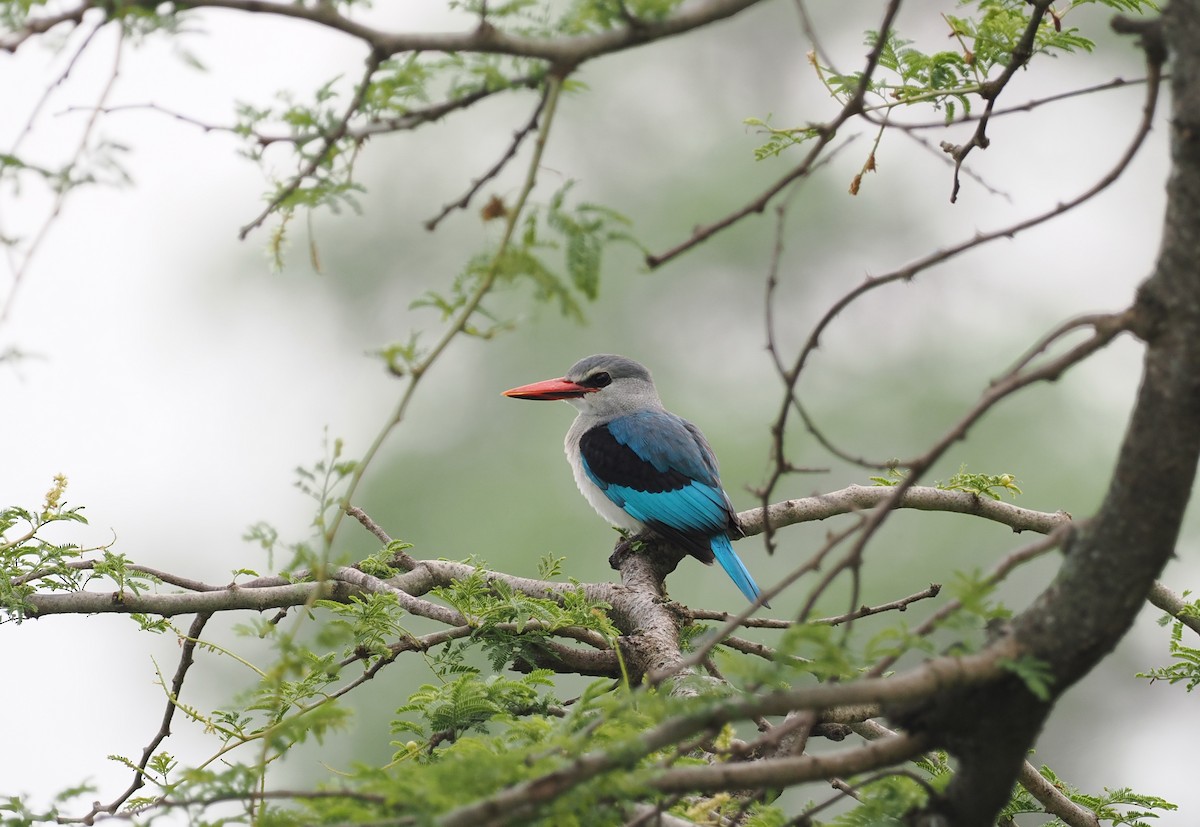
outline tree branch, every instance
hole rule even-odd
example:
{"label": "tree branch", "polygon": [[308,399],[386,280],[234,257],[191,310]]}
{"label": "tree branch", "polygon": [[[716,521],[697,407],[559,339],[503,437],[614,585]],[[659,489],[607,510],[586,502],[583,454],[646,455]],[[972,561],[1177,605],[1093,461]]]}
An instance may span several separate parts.
{"label": "tree branch", "polygon": [[[907,717],[908,726],[930,734],[955,754],[961,766],[942,799],[929,809],[957,826],[990,825],[1021,768],[1026,753],[1058,697],[1102,659],[1125,634],[1174,548],[1200,456],[1200,274],[1194,264],[1200,257],[1200,119],[1200,2],[1173,2],[1166,11],[1163,28],[1174,53],[1172,137],[1173,174],[1170,182],[1163,244],[1154,274],[1141,288],[1135,308],[1137,330],[1147,342],[1142,383],[1105,499],[1095,517],[1072,533],[1064,548],[1064,562],[1052,584],[1012,622],[1011,629],[1022,650],[1045,669],[1045,695],[1038,698],[1022,680],[1011,677],[971,691],[950,690]],[[1152,89],[1161,67],[1162,49],[1153,42],[1155,27],[1142,31]],[[988,708],[987,717],[973,713]]]}
{"label": "tree branch", "polygon": [[[821,521],[837,515],[869,511],[887,503],[888,507],[967,514],[983,518],[1009,526],[1014,532],[1031,531],[1044,534],[1072,518],[1065,512],[1042,512],[1026,509],[971,493],[923,486],[913,486],[905,490],[894,502],[890,501],[897,491],[896,487],[853,485],[825,494],[777,502],[768,507],[766,519],[774,529],[804,522]],[[747,537],[764,532],[763,509],[757,508],[738,513],[738,522]]]}
{"label": "tree branch", "polygon": [[225,590],[194,593],[161,594],[122,592],[80,592],[36,594],[29,597],[29,617],[43,617],[56,614],[141,613],[169,617],[200,612],[214,613],[224,611],[246,609],[258,611],[303,605],[314,597],[343,601],[360,591],[346,583],[323,581],[260,588],[233,586]]}
{"label": "tree branch", "polygon": [[[348,135],[351,120],[363,106],[370,88],[372,78],[382,62],[383,57],[373,50],[366,60],[366,68],[346,110],[332,130],[322,136],[322,146],[309,160],[268,202],[258,216],[239,229],[238,238],[244,240],[250,232],[263,224],[268,217],[296,194],[306,179],[313,175],[328,159],[339,141]],[[321,5],[316,8],[326,8]]]}
{"label": "tree branch", "polygon": [[[133,781],[123,793],[107,805],[101,805],[99,801],[94,803],[91,810],[77,821],[87,824],[93,824],[96,816],[102,814],[114,814],[134,793],[145,785],[145,770],[154,754],[165,739],[171,735],[171,727],[185,678],[194,661],[195,650],[211,614],[201,613],[196,615],[186,636],[182,638],[180,659],[170,687],[166,688],[167,698],[164,713],[158,731],[144,749],[136,768]],[[75,819],[65,819],[69,822]]]}
{"label": "tree branch", "polygon": [[67,8],[60,12],[50,14],[40,17],[27,17],[21,26],[9,37],[0,41],[0,50],[15,52],[17,48],[30,38],[44,33],[65,23],[81,24],[84,16],[94,5],[90,2],[83,2],[76,6]]}
{"label": "tree branch", "polygon": [[[990,682],[1005,673],[1003,664],[1020,654],[1010,639],[1004,637],[977,654],[933,659],[903,674],[887,678],[825,684],[728,699],[693,713],[676,716],[649,730],[624,749],[593,751],[568,762],[564,767],[508,787],[491,796],[453,810],[438,821],[439,827],[475,827],[519,821],[543,803],[557,798],[587,780],[619,768],[698,733],[718,730],[726,724],[765,715],[783,715],[798,709],[820,710],[839,706],[880,702],[887,704],[920,699],[951,687]],[[883,751],[898,750],[896,761],[916,753],[925,747],[920,737],[898,736],[903,741],[890,743]],[[686,784],[679,783],[679,789],[689,789]]]}
{"label": "tree branch", "polygon": [[956,162],[950,201],[956,203],[960,185],[959,171],[966,157],[975,148],[985,149],[991,144],[985,132],[1000,94],[1018,70],[1024,67],[1033,55],[1037,33],[1047,9],[1052,5],[1053,0],[1031,0],[1030,21],[1013,51],[1011,57],[998,77],[985,83],[980,93],[986,99],[987,104],[974,132],[966,144],[946,148]]}
{"label": "tree branch", "polygon": [[[519,88],[526,89],[536,88],[545,79],[542,73],[510,79],[507,86],[498,87],[483,85],[447,100],[421,107],[412,108],[392,117],[369,120],[360,124],[347,126],[343,137],[358,142],[378,135],[413,130],[425,124],[440,120],[448,115],[505,91]],[[70,113],[99,111],[106,115],[134,111],[151,111],[207,132],[216,132],[239,136],[246,134],[244,127],[212,123],[155,103],[154,102],[98,107],[68,106],[64,111]],[[301,147],[313,141],[324,139],[326,133],[318,131],[291,133],[274,133],[253,131],[250,136],[251,140],[261,148],[283,143]]]}
{"label": "tree branch", "polygon": [[757,4],[761,0],[698,0],[687,4],[662,20],[639,20],[638,25],[575,36],[539,37],[504,31],[485,22],[470,30],[461,32],[391,33],[361,24],[337,12],[333,6],[324,4],[307,5],[269,2],[265,0],[181,0],[177,5],[182,9],[213,8],[280,15],[305,20],[363,41],[377,54],[384,57],[407,52],[471,53],[508,55],[545,60],[562,71],[569,71],[587,60],[686,32],[735,15]]}
{"label": "tree branch", "polygon": [[[942,588],[939,584],[932,584],[927,588],[906,597],[875,606],[863,606],[852,612],[836,616],[812,619],[809,623],[835,626],[860,618],[891,611],[906,611],[908,606],[919,601],[936,597]],[[749,628],[789,629],[797,625],[797,621],[769,618],[752,618],[740,619],[740,625]],[[689,617],[694,620],[716,620],[728,622],[735,619],[735,615],[721,611],[684,608]]]}
{"label": "tree branch", "polygon": [[467,191],[458,199],[443,206],[437,215],[427,220],[424,224],[425,230],[434,231],[443,219],[456,210],[465,209],[471,200],[486,183],[496,177],[516,154],[526,137],[537,129],[538,121],[547,101],[547,96],[543,93],[527,123],[515,132],[506,151],[484,174],[473,180]]}
{"label": "tree branch", "polygon": [[927,739],[919,735],[898,734],[891,737],[869,742],[857,748],[828,754],[763,759],[751,762],[727,763],[672,768],[649,780],[650,787],[665,792],[714,792],[761,788],[785,787],[806,781],[850,775],[888,766],[913,758],[929,748]]}
{"label": "tree branch", "polygon": [[659,267],[751,214],[761,213],[776,196],[794,182],[807,175],[817,167],[821,154],[829,143],[833,141],[842,125],[852,117],[862,112],[864,98],[874,72],[887,41],[887,37],[900,5],[899,0],[890,0],[884,12],[877,41],[867,56],[864,70],[857,88],[834,119],[818,127],[816,142],[798,165],[746,205],[714,222],[694,229],[689,238],[660,254],[647,254],[644,261],[651,270]]}
{"label": "tree branch", "polygon": [[1028,761],[1023,761],[1018,776],[1019,783],[1045,808],[1046,812],[1059,818],[1069,827],[1100,827],[1100,820],[1094,812],[1078,805],[1065,795],[1060,788],[1047,779]]}
{"label": "tree branch", "polygon": [[934,266],[939,265],[969,250],[998,239],[1011,237],[1074,209],[1104,191],[1123,174],[1149,135],[1157,105],[1161,76],[1161,65],[1148,68],[1143,116],[1127,149],[1110,171],[1091,187],[1073,198],[1039,214],[999,230],[977,234],[972,238],[919,259],[895,271],[866,279],[835,302],[814,327],[789,370],[780,372],[786,392],[779,414],[772,428],[777,444],[776,468],[764,489],[764,500],[769,497],[775,485],[784,473],[782,440],[790,410],[794,407],[812,434],[832,453],[850,462],[867,467],[880,468],[894,467],[895,463],[870,462],[848,455],[831,444],[814,424],[801,404],[796,392],[797,383],[809,357],[815,352],[826,329],[848,306],[865,294],[886,284],[911,281],[916,275]]}
{"label": "tree branch", "polygon": [[1152,604],[1166,612],[1196,633],[1200,635],[1200,616],[1193,612],[1185,612],[1186,607],[1195,605],[1194,600],[1191,604],[1183,597],[1162,584],[1155,582],[1151,588],[1149,600]]}

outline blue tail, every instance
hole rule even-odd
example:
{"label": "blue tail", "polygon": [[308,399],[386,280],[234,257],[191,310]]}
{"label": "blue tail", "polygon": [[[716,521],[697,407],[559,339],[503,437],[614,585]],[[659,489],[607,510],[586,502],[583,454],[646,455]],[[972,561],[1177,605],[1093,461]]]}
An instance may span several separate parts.
{"label": "blue tail", "polygon": [[[760,591],[744,564],[734,550],[727,535],[721,534],[711,538],[711,547],[717,561],[734,582],[745,597],[752,602],[758,599]],[[768,602],[762,605],[769,607]]]}

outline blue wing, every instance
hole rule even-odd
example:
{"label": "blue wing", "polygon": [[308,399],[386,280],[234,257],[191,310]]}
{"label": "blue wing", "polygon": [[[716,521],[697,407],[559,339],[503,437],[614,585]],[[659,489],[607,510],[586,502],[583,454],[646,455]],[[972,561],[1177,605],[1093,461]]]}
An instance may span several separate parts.
{"label": "blue wing", "polygon": [[580,450],[585,472],[610,500],[636,519],[676,542],[706,563],[715,558],[708,538],[736,528],[733,509],[719,482],[716,463],[710,448],[698,430],[681,418],[662,411],[645,411],[622,417],[591,429],[581,437]]}
{"label": "blue wing", "polygon": [[748,600],[757,600],[760,591],[730,543],[730,535],[741,536],[733,507],[721,486],[715,456],[702,434],[688,421],[664,411],[644,411],[618,418],[584,433],[580,441],[580,453],[585,473],[607,498],[636,519],[707,564],[718,561]]}

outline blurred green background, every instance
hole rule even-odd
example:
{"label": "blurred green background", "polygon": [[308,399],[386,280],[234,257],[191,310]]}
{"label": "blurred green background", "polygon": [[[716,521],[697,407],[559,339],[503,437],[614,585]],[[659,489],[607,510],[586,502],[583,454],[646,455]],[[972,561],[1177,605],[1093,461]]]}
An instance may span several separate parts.
{"label": "blurred green background", "polygon": [[[239,539],[248,524],[264,519],[301,540],[312,516],[290,470],[321,458],[322,434],[346,439],[347,453],[356,456],[389,416],[402,387],[369,354],[415,330],[437,336],[436,313],[408,306],[427,289],[447,286],[470,254],[499,234],[477,213],[492,193],[511,201],[529,148],[471,207],[428,234],[420,224],[461,193],[505,148],[534,102],[530,93],[497,100],[414,134],[373,138],[361,162],[362,212],[297,221],[284,273],[270,273],[262,231],[244,245],[235,229],[253,216],[262,187],[261,172],[234,159],[235,143],[145,112],[107,119],[105,128],[129,143],[136,188],[77,196],[40,254],[3,336],[39,357],[0,372],[6,406],[4,501],[32,505],[61,470],[71,478],[70,501],[88,506],[95,542],[116,542],[132,560],[218,583],[237,567],[267,569],[261,551]],[[702,427],[720,457],[722,476],[736,507],[753,506],[768,466],[769,431],[782,389],[765,349],[766,276],[774,243],[774,215],[753,216],[659,271],[647,272],[633,248],[607,251],[599,296],[581,325],[536,305],[520,284],[489,298],[485,306],[517,325],[492,341],[460,339],[426,379],[405,421],[370,472],[360,502],[393,536],[413,543],[415,555],[479,560],[505,572],[533,576],[543,555],[564,555],[566,575],[585,581],[613,578],[607,565],[614,535],[577,493],[561,451],[573,410],[503,399],[505,387],[560,375],[580,356],[615,351],[646,363],[667,406]],[[799,386],[826,434],[851,453],[879,459],[916,455],[955,420],[1044,331],[1073,314],[1124,307],[1151,267],[1159,236],[1167,152],[1161,127],[1121,181],[1083,209],[863,298],[834,322]],[[812,73],[790,4],[768,4],[711,29],[588,64],[581,76],[588,89],[565,98],[556,120],[534,200],[544,202],[569,179],[573,199],[603,204],[629,216],[640,242],[658,252],[753,198],[800,159],[753,160],[761,138],[743,119],[801,124],[828,118],[837,110]],[[869,275],[1031,215],[1089,187],[1116,159],[1140,117],[1140,86],[996,119],[968,165],[1000,194],[969,179],[950,205],[951,170],[937,151],[890,131],[858,196],[846,193],[874,136],[861,133],[799,189],[786,224],[775,309],[776,341],[789,360],[831,302]],[[13,714],[2,724],[22,743],[68,738],[44,709],[89,709],[72,754],[0,757],[4,791],[43,793],[87,775],[111,798],[127,782],[108,752],[136,755],[156,727],[162,692],[129,620],[54,618],[0,629],[10,660],[28,677],[5,683]],[[970,470],[1015,474],[1029,508],[1089,515],[1102,497],[1135,387],[1141,348],[1122,339],[1060,382],[1033,388],[995,410],[933,470],[930,481]],[[1093,790],[1127,785],[1186,805],[1161,825],[1192,824],[1200,807],[1196,791],[1179,784],[1184,744],[1172,743],[1191,710],[1182,689],[1144,683],[1131,674],[1166,662],[1166,637],[1150,608],[1118,652],[1066,697],[1032,760],[1050,763],[1071,784]],[[268,98],[279,87],[303,92],[357,62],[348,44],[281,21],[205,16],[207,35],[188,41],[212,69],[197,75],[172,60],[171,46],[151,42],[123,65],[119,99],[194,107],[197,117],[227,122],[232,98]],[[1026,539],[998,526],[955,515],[899,513],[869,549],[862,600],[871,604],[909,595],[957,570],[984,569]],[[385,722],[427,674],[421,665],[396,663],[358,694],[356,723],[346,738],[308,747],[285,768],[295,778],[391,755]],[[1132,45],[1107,34],[1105,15],[1076,12],[1071,23],[1101,43],[1097,55],[1038,60],[1005,92],[1013,104],[1141,71]],[[785,479],[776,499],[864,484],[870,472],[831,459],[795,422],[788,436],[790,459],[829,470]],[[738,544],[760,584],[772,582],[806,559],[839,523],[797,526],[780,534],[773,558],[756,538]],[[812,6],[824,47],[844,69],[857,67],[875,9]],[[692,606],[736,610],[742,604],[721,571],[686,560],[668,583],[672,597]],[[219,705],[251,677],[228,659],[205,658],[186,690],[199,707]],[[1003,600],[1018,611],[1044,586],[1057,562],[1051,557],[1023,570],[1004,586]],[[1188,520],[1178,559],[1163,579],[1177,591],[1196,581],[1196,515]],[[945,25],[925,7],[909,9],[899,23],[906,35],[941,49]],[[436,3],[379,13],[392,26],[414,29],[450,24]],[[28,50],[5,70],[32,88],[55,56]],[[786,616],[804,601],[803,587],[775,601],[771,615]],[[376,550],[367,535],[348,525],[349,548],[357,556]],[[182,756],[203,748],[185,726],[173,740]],[[174,669],[175,640],[156,641],[158,664]],[[969,128],[917,133],[931,143],[969,136]],[[296,42],[313,44],[311,65],[294,67]],[[822,604],[822,612],[846,610],[844,591]],[[320,250],[320,273],[307,264],[307,244]],[[902,618],[914,625],[932,608],[918,606]],[[253,651],[244,639],[213,630],[231,645]]]}

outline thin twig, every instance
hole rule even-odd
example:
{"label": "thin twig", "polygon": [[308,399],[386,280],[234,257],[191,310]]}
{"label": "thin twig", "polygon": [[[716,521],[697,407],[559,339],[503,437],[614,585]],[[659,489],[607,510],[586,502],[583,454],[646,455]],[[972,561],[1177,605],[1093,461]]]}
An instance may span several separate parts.
{"label": "thin twig", "polygon": [[385,546],[392,544],[392,539],[383,528],[376,523],[364,510],[357,506],[347,505],[346,512],[353,517],[381,542]]}
{"label": "thin twig", "polygon": [[[1042,106],[1077,97],[1090,95],[1095,93],[1145,84],[1148,78],[1137,78],[1128,80],[1118,77],[1109,81],[1040,98],[1032,99],[1024,103],[994,110],[988,115],[992,120],[1008,115],[1030,112]],[[949,123],[944,119],[919,122],[915,123],[891,122],[892,128],[907,131],[944,129],[948,126],[979,121],[984,114],[962,114]],[[865,118],[874,122],[872,109],[868,108],[864,113]],[[1169,74],[1163,74],[1161,80],[1169,79]]]}
{"label": "thin twig", "polygon": [[77,821],[91,825],[99,814],[114,814],[131,796],[145,785],[145,771],[151,759],[164,740],[171,735],[171,727],[186,676],[194,661],[194,653],[207,622],[212,617],[211,613],[200,613],[195,616],[187,634],[182,640],[180,660],[168,691],[165,709],[158,731],[144,749],[136,768],[133,781],[123,793],[107,805],[95,802],[89,812],[79,819],[61,819],[66,822]]}
{"label": "thin twig", "polygon": [[[941,162],[951,167],[955,165],[954,160],[947,155],[943,147],[936,145],[924,137],[900,126],[896,126],[901,134]],[[1009,203],[1013,203],[1013,197],[1008,191],[1002,190],[992,184],[981,175],[965,165],[960,165],[959,173],[974,182],[991,195],[1002,198]]]}
{"label": "thin twig", "polygon": [[[0,324],[6,321],[13,308],[17,294],[32,263],[62,211],[68,197],[77,188],[65,181],[57,190],[49,212],[38,229],[19,264],[15,266],[15,253],[10,249],[8,254],[12,273],[8,294],[0,305]],[[111,94],[119,75],[125,40],[124,30],[119,27],[111,71],[98,98],[97,107],[101,107]],[[73,169],[82,158],[99,120],[99,108],[86,121],[74,154],[66,166],[67,171]],[[86,40],[91,40],[91,34]]]}
{"label": "thin twig", "polygon": [[[507,217],[504,232],[493,256],[490,265],[440,338],[420,360],[410,368],[410,379],[394,411],[357,464],[355,470],[349,479],[343,499],[344,503],[353,503],[356,491],[367,469],[391,433],[403,420],[409,405],[421,380],[455,339],[467,329],[472,318],[485,297],[496,283],[502,261],[516,230],[517,223],[534,188],[562,87],[562,79],[552,75],[548,80],[547,97],[538,134],[522,188]],[[329,542],[335,536],[345,512],[340,511],[335,514],[326,533]]]}
{"label": "thin twig", "polygon": [[[1061,546],[1074,526],[1070,524],[1063,524],[1047,535],[1023,546],[1008,554],[994,565],[990,571],[978,581],[981,586],[992,586],[998,584],[1015,568]],[[962,599],[954,598],[912,630],[912,635],[922,637],[929,635],[947,619],[963,607]],[[881,676],[896,663],[899,658],[899,653],[883,656],[865,674],[869,676]]]}
{"label": "thin twig", "polygon": [[[100,21],[97,25],[93,26],[84,37],[67,62],[64,68],[53,81],[47,84],[37,102],[31,110],[23,128],[10,147],[9,154],[15,156],[24,140],[31,133],[40,114],[52,96],[55,90],[68,80],[78,62],[104,26],[107,21]],[[89,111],[94,111],[95,107],[88,107]]]}
{"label": "thin twig", "polygon": [[434,231],[443,219],[456,210],[466,209],[472,199],[485,184],[496,177],[516,154],[526,137],[536,129],[539,118],[546,105],[548,90],[540,96],[529,121],[514,133],[507,149],[497,162],[482,175],[472,181],[467,191],[456,201],[446,204],[437,215],[424,222],[425,230]]}
{"label": "thin twig", "polygon": [[[500,87],[483,85],[471,91],[441,102],[407,110],[401,115],[368,121],[360,125],[348,125],[344,137],[355,142],[360,142],[377,135],[413,130],[422,125],[439,120],[449,114],[461,110],[503,91],[522,88],[534,88],[543,81],[544,73],[521,75],[508,81],[506,86]],[[243,127],[212,123],[152,102],[102,107],[101,112],[106,115],[132,111],[149,111],[158,113],[188,125],[194,126],[206,132],[216,132],[239,136],[246,135]],[[254,143],[261,147],[282,143],[301,147],[325,136],[323,132],[273,133],[253,131],[250,136]],[[65,108],[64,113],[93,111],[95,107],[72,107]]]}
{"label": "thin twig", "polygon": [[1043,353],[1056,341],[1071,332],[1087,327],[1096,328],[1110,322],[1113,314],[1086,314],[1065,321],[1045,334],[1039,340],[1029,347],[1026,351],[1002,376],[1013,376],[1026,367],[1038,356]]}
{"label": "thin twig", "polygon": [[956,163],[950,202],[956,202],[960,186],[959,171],[964,160],[974,148],[986,149],[990,143],[986,130],[1000,94],[1019,69],[1023,68],[1033,55],[1037,33],[1047,9],[1052,5],[1053,0],[1031,0],[1030,21],[999,76],[983,84],[979,94],[987,101],[985,108],[971,137],[965,144],[948,149]]}
{"label": "thin twig", "polygon": [[[785,619],[750,617],[742,620],[740,625],[749,628],[787,629],[797,625],[794,621]],[[697,609],[688,609],[681,607],[694,620],[710,620],[726,622],[732,620],[737,616],[727,612],[721,611]]]}
{"label": "thin twig", "polygon": [[992,385],[975,405],[952,427],[941,436],[925,454],[906,464],[910,472],[891,491],[891,495],[885,503],[867,516],[857,537],[845,557],[838,561],[807,600],[799,616],[803,620],[812,608],[824,588],[831,584],[839,572],[858,565],[865,549],[870,540],[895,510],[891,504],[897,503],[914,484],[953,444],[962,439],[973,424],[999,402],[1023,388],[1036,382],[1057,380],[1065,371],[1108,344],[1125,327],[1115,324],[1110,328],[1100,329],[1089,339],[1037,370],[1011,376]]}
{"label": "thin twig", "polygon": [[647,266],[653,270],[751,214],[761,213],[774,197],[794,181],[812,172],[825,148],[834,138],[842,125],[862,111],[863,103],[870,81],[886,43],[887,37],[900,5],[899,0],[889,0],[879,27],[880,36],[867,56],[864,71],[854,92],[834,119],[818,127],[816,142],[799,165],[758,196],[743,207],[710,224],[696,228],[688,239],[660,254],[648,254],[645,259]]}
{"label": "thin twig", "polygon": [[1159,582],[1155,582],[1152,586],[1148,599],[1156,607],[1166,612],[1196,633],[1200,635],[1200,612],[1195,611],[1196,601],[1189,602],[1183,595],[1178,594]]}
{"label": "thin twig", "polygon": [[928,588],[907,597],[894,601],[876,606],[863,606],[858,609],[839,616],[813,619],[808,621],[810,623],[834,626],[869,616],[889,611],[906,611],[908,606],[918,601],[932,598],[937,596],[942,588],[940,584],[931,584]]}
{"label": "thin twig", "polygon": [[[782,656],[774,649],[763,644],[733,635],[727,635],[721,640],[721,645],[740,652],[774,662],[785,660],[796,665],[811,663],[808,659],[796,656]],[[707,662],[707,658],[703,662]]]}
{"label": "thin twig", "polygon": [[0,41],[0,50],[14,52],[25,42],[32,37],[43,34],[64,23],[81,24],[84,16],[95,4],[88,0],[78,5],[44,17],[31,17],[24,20],[18,30],[10,37]]}
{"label": "thin twig", "polygon": [[321,147],[301,169],[270,200],[258,216],[239,229],[238,238],[244,240],[251,231],[261,226],[281,205],[298,191],[305,180],[314,174],[329,156],[339,141],[347,137],[351,120],[357,115],[363,106],[370,88],[373,76],[383,62],[383,56],[373,50],[366,59],[366,66],[362,78],[342,116],[332,130],[324,134]]}
{"label": "thin twig", "polygon": [[[1142,118],[1128,147],[1109,172],[1095,184],[1079,195],[1039,214],[998,230],[976,235],[972,238],[924,257],[890,273],[867,279],[844,295],[830,307],[814,327],[789,370],[781,374],[786,393],[773,429],[783,432],[790,409],[795,409],[811,433],[826,449],[845,460],[869,468],[885,469],[896,466],[895,462],[874,462],[850,455],[840,450],[818,429],[797,397],[796,384],[809,358],[815,351],[826,329],[849,305],[864,295],[886,284],[911,281],[917,274],[948,261],[967,251],[996,240],[1013,236],[1072,210],[1104,191],[1125,172],[1150,132],[1161,86],[1159,73],[1154,65],[1150,65]],[[776,468],[764,489],[768,497],[783,473]]]}

